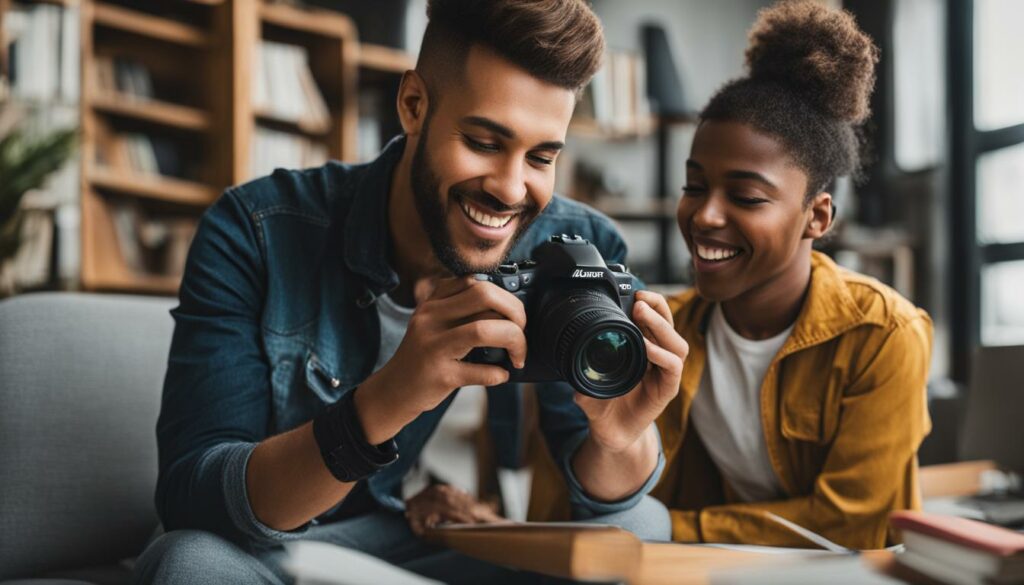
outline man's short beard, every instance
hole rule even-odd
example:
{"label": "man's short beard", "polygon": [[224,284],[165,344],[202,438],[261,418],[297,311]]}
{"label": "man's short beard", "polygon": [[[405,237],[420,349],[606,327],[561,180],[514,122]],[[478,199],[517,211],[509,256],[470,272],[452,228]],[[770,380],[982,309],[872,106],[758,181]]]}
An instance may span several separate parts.
{"label": "man's short beard", "polygon": [[[474,265],[459,252],[453,243],[446,219],[446,208],[441,204],[440,187],[440,179],[433,171],[427,158],[426,147],[429,131],[429,117],[425,124],[413,156],[411,173],[412,189],[416,208],[435,255],[439,261],[448,271],[457,276],[469,274],[494,272],[501,263],[505,261],[518,240],[538,213],[535,205],[522,210],[516,219],[519,223],[514,234],[499,260],[493,263],[484,265]],[[448,205],[461,205],[461,200],[468,194],[464,191],[454,187],[449,190]],[[482,240],[477,243],[477,250],[487,251],[501,244]]]}

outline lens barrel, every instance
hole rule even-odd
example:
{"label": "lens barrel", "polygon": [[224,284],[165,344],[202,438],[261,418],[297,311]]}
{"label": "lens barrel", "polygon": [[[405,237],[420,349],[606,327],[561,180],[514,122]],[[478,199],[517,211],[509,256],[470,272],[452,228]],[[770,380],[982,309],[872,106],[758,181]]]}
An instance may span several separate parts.
{"label": "lens barrel", "polygon": [[606,295],[592,289],[570,289],[549,297],[538,315],[541,319],[536,340],[547,346],[546,355],[552,356],[552,365],[563,379],[567,381],[579,392],[597,398],[605,399],[619,396],[628,392],[642,379],[647,367],[647,357],[642,334],[615,302]]}

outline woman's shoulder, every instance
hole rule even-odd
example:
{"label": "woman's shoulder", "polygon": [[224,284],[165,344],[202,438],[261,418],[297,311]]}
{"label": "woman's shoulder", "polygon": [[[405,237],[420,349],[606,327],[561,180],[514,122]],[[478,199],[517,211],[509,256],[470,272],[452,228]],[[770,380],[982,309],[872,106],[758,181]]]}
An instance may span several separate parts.
{"label": "woman's shoulder", "polygon": [[919,319],[931,322],[928,314],[893,288],[875,278],[837,265],[825,256],[824,258],[831,266],[835,276],[866,320],[890,327],[898,327]]}

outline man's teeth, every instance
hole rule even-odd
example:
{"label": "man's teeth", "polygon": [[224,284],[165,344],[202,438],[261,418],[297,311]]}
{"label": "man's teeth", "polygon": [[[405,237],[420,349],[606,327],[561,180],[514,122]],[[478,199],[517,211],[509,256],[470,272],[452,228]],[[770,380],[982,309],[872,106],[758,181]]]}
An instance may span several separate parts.
{"label": "man's teeth", "polygon": [[514,216],[494,216],[484,213],[469,205],[464,203],[463,208],[467,214],[476,222],[489,227],[498,228],[505,226]]}
{"label": "man's teeth", "polygon": [[735,249],[713,248],[698,245],[696,246],[698,255],[701,259],[710,261],[725,260],[731,258],[739,254],[740,250]]}

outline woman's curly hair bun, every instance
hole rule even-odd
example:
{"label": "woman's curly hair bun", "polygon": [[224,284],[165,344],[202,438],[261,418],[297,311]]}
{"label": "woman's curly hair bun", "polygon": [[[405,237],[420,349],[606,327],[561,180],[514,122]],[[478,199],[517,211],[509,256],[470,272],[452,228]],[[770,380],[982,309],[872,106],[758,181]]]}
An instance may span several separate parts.
{"label": "woman's curly hair bun", "polygon": [[875,81],[875,66],[879,57],[879,52],[872,39],[857,27],[854,17],[848,11],[830,9],[810,0],[785,0],[761,11],[750,33],[746,59],[750,77],[755,80],[772,81],[788,86],[808,97],[816,108],[834,118],[856,124],[863,122],[870,113],[869,100]]}

